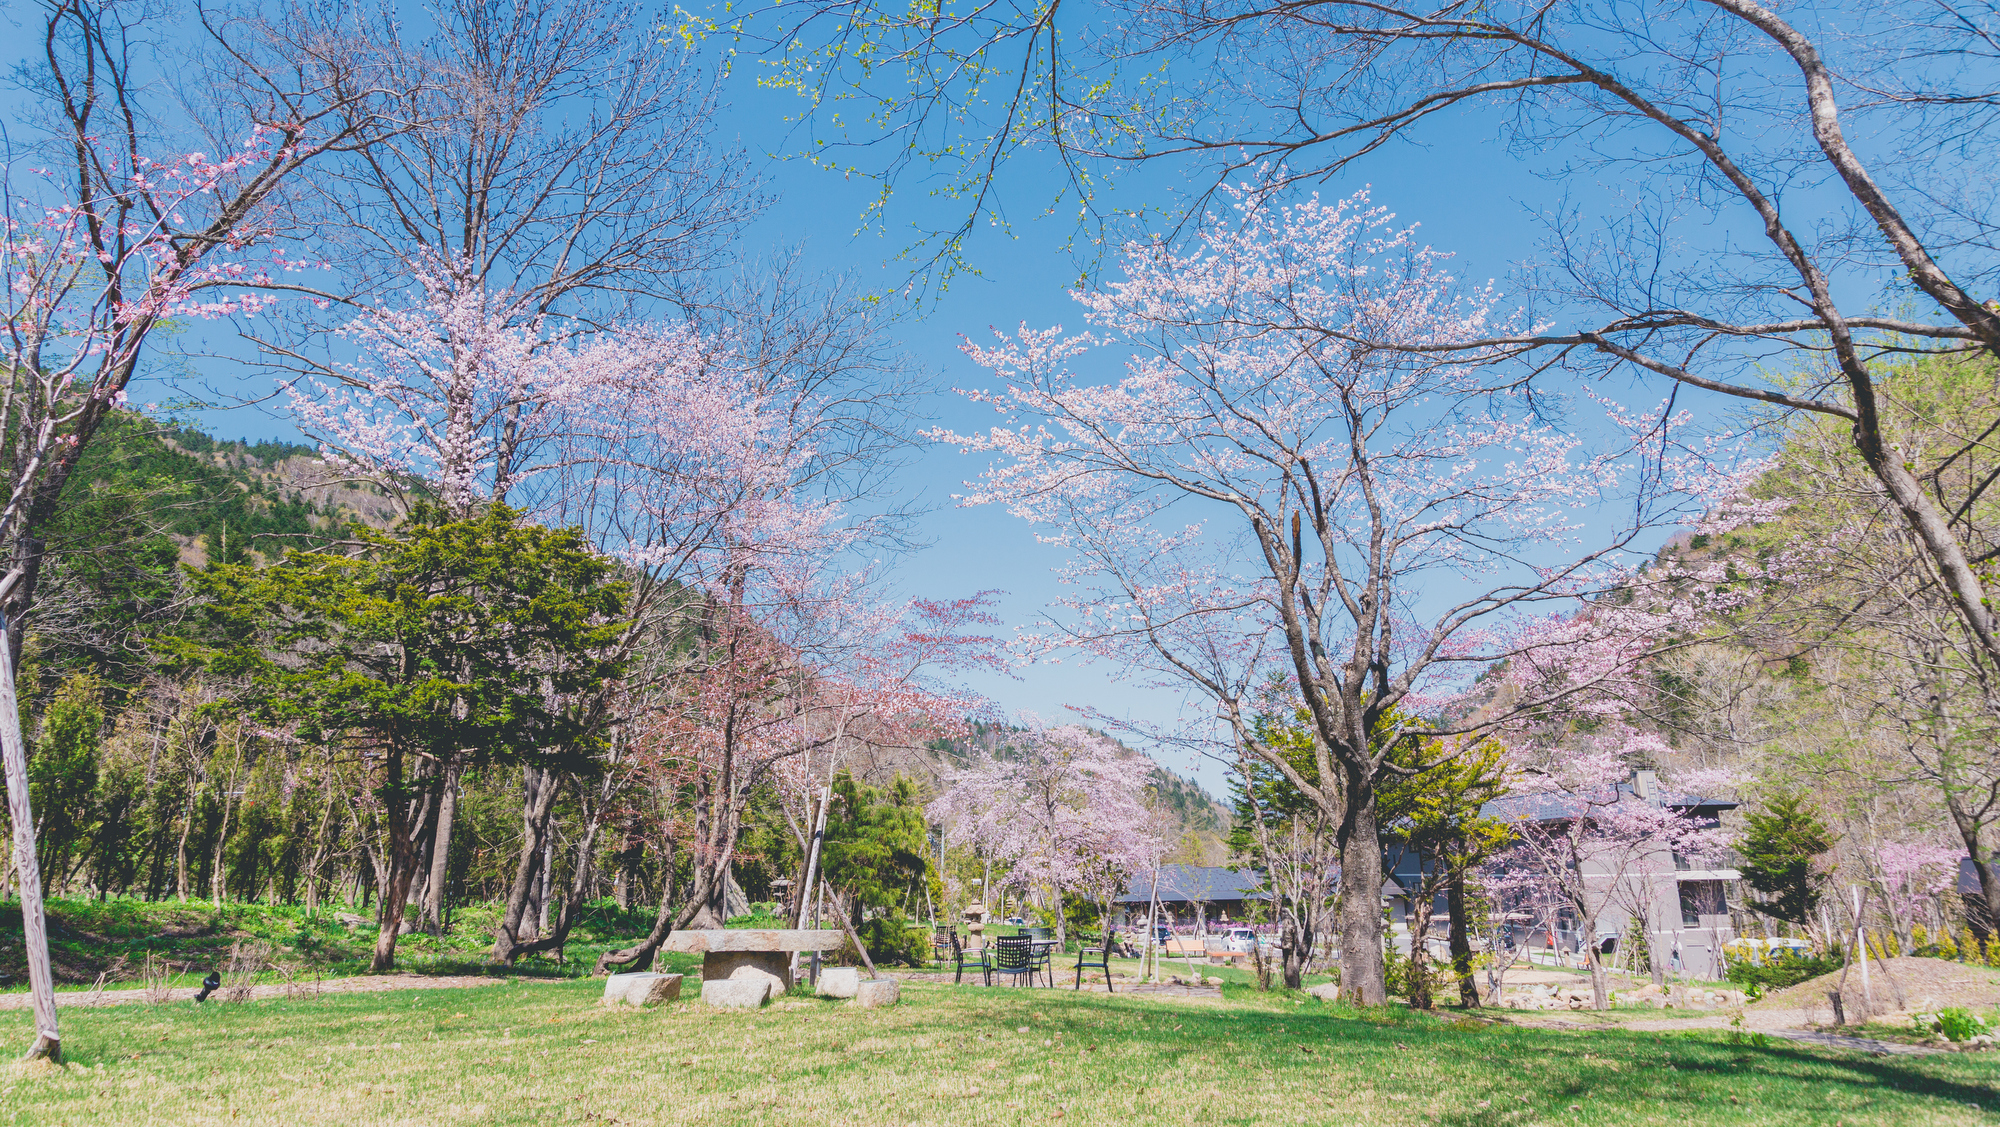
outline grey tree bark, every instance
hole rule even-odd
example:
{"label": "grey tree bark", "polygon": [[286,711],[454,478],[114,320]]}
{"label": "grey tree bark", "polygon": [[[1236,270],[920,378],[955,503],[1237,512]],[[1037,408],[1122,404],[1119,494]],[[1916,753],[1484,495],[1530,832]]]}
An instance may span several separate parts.
{"label": "grey tree bark", "polygon": [[[61,1060],[61,1037],[54,996],[54,984],[47,942],[47,927],[28,781],[26,754],[15,687],[12,634],[18,633],[0,616],[0,758],[3,758],[10,820],[13,828],[14,861],[19,887],[25,954],[28,965],[36,1036],[24,1059]],[[0,582],[0,592],[18,582],[19,572]]]}

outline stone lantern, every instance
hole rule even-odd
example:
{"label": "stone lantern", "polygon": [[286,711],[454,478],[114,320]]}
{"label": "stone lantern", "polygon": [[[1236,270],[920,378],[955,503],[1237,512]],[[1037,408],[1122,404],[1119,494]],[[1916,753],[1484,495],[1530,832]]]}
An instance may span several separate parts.
{"label": "stone lantern", "polygon": [[988,913],[986,905],[981,902],[974,902],[967,905],[963,911],[963,915],[966,921],[968,936],[967,951],[976,952],[983,950],[985,945],[983,937],[985,918]]}

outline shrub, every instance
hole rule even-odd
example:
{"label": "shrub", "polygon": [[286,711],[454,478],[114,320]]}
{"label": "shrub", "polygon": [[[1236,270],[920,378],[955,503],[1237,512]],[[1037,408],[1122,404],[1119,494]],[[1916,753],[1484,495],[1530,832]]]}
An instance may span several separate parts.
{"label": "shrub", "polygon": [[856,929],[872,960],[878,964],[897,963],[911,967],[922,967],[930,961],[931,952],[928,932],[913,927],[900,912],[891,912],[885,915],[866,920]]}
{"label": "shrub", "polygon": [[1421,967],[1411,958],[1391,948],[1384,955],[1385,981],[1387,992],[1413,1000],[1420,995],[1434,999],[1451,984],[1452,972],[1448,961],[1427,960]]}
{"label": "shrub", "polygon": [[1917,1032],[1926,1034],[1939,1033],[1951,1042],[1964,1042],[1986,1032],[1986,1022],[1966,1009],[1958,1007],[1942,1009],[1934,1014],[1913,1014],[1913,1027]]}
{"label": "shrub", "polygon": [[1799,956],[1780,952],[1773,955],[1760,964],[1747,960],[1731,960],[1724,975],[1728,980],[1745,988],[1747,992],[1760,996],[1764,993],[1785,988],[1840,969],[1843,961],[1834,953]]}

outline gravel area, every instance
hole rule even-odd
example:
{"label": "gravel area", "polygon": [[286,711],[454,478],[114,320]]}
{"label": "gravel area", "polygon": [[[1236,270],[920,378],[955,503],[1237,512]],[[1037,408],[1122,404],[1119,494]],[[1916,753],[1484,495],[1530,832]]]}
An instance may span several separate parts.
{"label": "gravel area", "polygon": [[[313,981],[306,980],[290,985],[280,983],[256,985],[251,988],[251,998],[258,999],[292,996],[312,997],[318,994],[357,993],[415,989],[446,989],[504,985],[511,981],[526,983],[551,980],[497,978],[488,976],[431,976],[396,974]],[[56,995],[58,1010],[147,1002],[147,991],[142,988],[96,991],[59,991]],[[0,995],[0,1010],[26,1009],[31,1007],[31,998],[25,991]],[[192,1000],[199,991],[195,988],[177,988],[169,991],[168,1001]]]}

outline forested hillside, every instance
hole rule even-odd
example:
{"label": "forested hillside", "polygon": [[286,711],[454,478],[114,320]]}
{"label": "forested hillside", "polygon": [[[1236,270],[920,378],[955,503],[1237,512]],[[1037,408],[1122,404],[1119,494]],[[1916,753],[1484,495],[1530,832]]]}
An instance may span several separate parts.
{"label": "forested hillside", "polygon": [[386,499],[364,482],[340,481],[309,447],[287,442],[221,442],[197,430],[122,411],[111,415],[101,439],[88,448],[65,492],[49,537],[49,553],[30,626],[26,659],[36,675],[33,693],[44,698],[67,676],[80,672],[96,675],[121,694],[147,671],[146,639],[171,622],[184,604],[182,566],[274,558],[291,546],[314,546],[339,535],[350,520],[380,525],[388,520]]}

